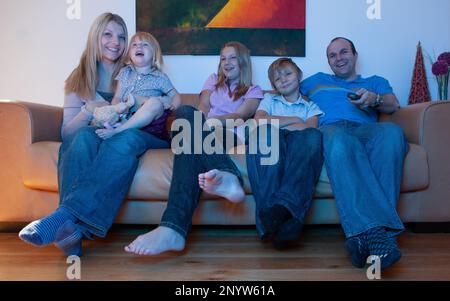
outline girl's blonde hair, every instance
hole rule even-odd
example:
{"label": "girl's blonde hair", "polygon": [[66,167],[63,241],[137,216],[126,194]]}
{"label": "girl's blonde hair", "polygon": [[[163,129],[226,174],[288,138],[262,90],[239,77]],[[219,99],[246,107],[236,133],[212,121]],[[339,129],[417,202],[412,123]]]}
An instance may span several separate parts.
{"label": "girl's blonde hair", "polygon": [[131,59],[130,54],[131,44],[137,39],[144,41],[149,43],[153,49],[154,55],[153,54],[152,67],[158,68],[156,69],[161,70],[163,63],[162,51],[159,43],[154,36],[147,32],[137,32],[130,40],[130,45],[128,50],[127,59],[126,63],[131,63]]}
{"label": "girl's blonde hair", "polygon": [[65,95],[74,92],[81,98],[91,100],[95,98],[96,90],[99,80],[97,70],[98,65],[102,58],[102,53],[101,42],[102,36],[107,26],[110,22],[114,22],[123,27],[125,39],[125,48],[124,52],[115,65],[111,81],[113,82],[113,88],[115,88],[116,83],[114,80],[117,75],[124,64],[128,43],[128,34],[126,25],[124,21],[119,15],[110,13],[104,13],[96,18],[90,29],[85,50],[82,55],[78,66],[74,69],[65,82]]}
{"label": "girl's blonde hair", "polygon": [[[240,70],[240,75],[238,84],[234,91],[229,91],[230,98],[232,95],[234,102],[247,93],[248,89],[252,86],[252,67],[249,49],[241,43],[234,41],[226,43],[222,48],[221,51],[222,54],[223,49],[227,47],[232,47],[235,49],[237,57]],[[221,60],[218,67],[218,81],[215,87],[217,89],[225,84],[226,78],[222,71]]]}

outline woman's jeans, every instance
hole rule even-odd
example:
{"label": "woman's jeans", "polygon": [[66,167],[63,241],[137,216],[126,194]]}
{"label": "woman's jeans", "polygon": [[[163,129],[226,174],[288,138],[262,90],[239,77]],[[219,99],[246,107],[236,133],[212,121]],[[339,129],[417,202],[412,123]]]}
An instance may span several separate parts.
{"label": "woman's jeans", "polygon": [[[264,157],[259,150],[254,154],[246,153],[247,170],[256,206],[256,228],[261,238],[266,237],[267,232],[264,228],[260,220],[258,213],[261,209],[266,209],[277,204],[281,205],[288,209],[293,216],[303,224],[305,216],[311,205],[316,185],[319,178],[323,163],[322,148],[322,136],[319,130],[312,128],[308,128],[301,131],[291,131],[282,129],[275,131],[279,136],[279,159],[277,163],[273,165],[262,165],[260,160]],[[271,129],[267,130],[268,135],[267,146],[274,147],[272,144]],[[259,131],[258,140],[266,138],[260,136],[262,132]]]}
{"label": "woman's jeans", "polygon": [[347,237],[352,237],[372,228],[380,226],[386,227],[391,236],[397,235],[405,229],[396,211],[397,202],[399,197],[404,160],[409,148],[405,135],[400,127],[392,123],[379,123],[363,124],[347,121],[342,121],[320,127],[323,137],[325,164],[338,209],[342,226]]}
{"label": "woman's jeans", "polygon": [[126,130],[104,141],[96,135],[94,127],[84,127],[64,140],[59,150],[58,173],[58,179],[60,198],[60,206],[70,210],[72,214],[80,220],[82,225],[91,233],[103,238],[111,226],[125,197],[128,192],[135,174],[140,156],[144,154],[147,149],[169,148],[169,143],[139,129],[132,129]]}
{"label": "woman's jeans", "polygon": [[[237,176],[242,185],[242,177],[236,166],[228,155],[223,153],[207,154],[202,150],[200,154],[194,154],[194,119],[194,113],[201,114],[198,110],[190,106],[182,106],[176,112],[176,119],[184,119],[190,124],[191,132],[191,137],[190,142],[184,140],[183,143],[189,143],[190,154],[183,153],[174,155],[173,174],[170,187],[168,203],[160,224],[162,226],[168,227],[176,231],[186,238],[192,227],[192,218],[200,197],[201,191],[198,182],[198,175],[213,169],[229,172]],[[205,137],[212,133],[210,131],[204,131],[196,134],[202,134],[201,139],[202,143]],[[182,131],[172,131],[172,138],[173,138]],[[202,115],[202,126],[206,120]]]}

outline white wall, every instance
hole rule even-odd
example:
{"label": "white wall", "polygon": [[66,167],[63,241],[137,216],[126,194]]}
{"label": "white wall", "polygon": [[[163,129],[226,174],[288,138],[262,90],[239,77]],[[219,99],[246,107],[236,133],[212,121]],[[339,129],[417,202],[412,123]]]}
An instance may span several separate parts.
{"label": "white wall", "polygon": [[[367,18],[366,12],[370,2],[375,0],[307,0],[306,58],[294,58],[307,76],[319,71],[330,72],[325,57],[325,49],[330,39],[336,36],[346,36],[354,41],[360,54],[359,71],[364,77],[374,74],[381,75],[389,79],[403,106],[407,103],[416,51],[416,44],[420,40],[425,51],[435,58],[439,54],[444,51],[450,51],[450,0],[381,0],[381,19],[372,21]],[[96,16],[106,11],[120,14],[126,21],[131,35],[135,30],[135,0],[81,0],[81,20],[69,20],[65,14],[72,0],[2,0],[0,15],[0,65],[2,69],[0,76],[0,99],[17,99],[60,106],[63,102],[63,81],[76,65],[84,48],[89,28]],[[198,92],[207,76],[217,69],[218,56],[165,56],[165,70],[180,92],[189,93]],[[254,81],[265,89],[270,87],[266,74],[267,68],[275,57],[253,57],[254,73]],[[426,58],[428,75],[432,97],[436,98],[436,85],[431,73],[431,68]]]}

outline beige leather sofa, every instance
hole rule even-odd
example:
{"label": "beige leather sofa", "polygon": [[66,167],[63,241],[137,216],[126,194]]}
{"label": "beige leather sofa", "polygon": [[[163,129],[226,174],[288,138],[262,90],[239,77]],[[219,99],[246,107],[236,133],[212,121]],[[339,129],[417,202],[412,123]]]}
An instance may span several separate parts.
{"label": "beige leather sofa", "polygon": [[[58,206],[57,170],[58,150],[60,144],[60,130],[62,119],[62,108],[18,101],[2,101],[0,108],[0,222],[27,222],[41,217],[49,213]],[[450,101],[412,105],[401,109],[392,116],[382,116],[382,121],[392,121],[402,126],[410,144],[410,150],[405,163],[399,208],[401,218],[406,222],[450,222]],[[116,223],[145,224],[158,224],[165,206],[172,174],[172,154],[170,150],[149,150],[142,158],[127,198],[117,219]],[[232,155],[244,177],[247,200],[239,204],[233,204],[205,194],[194,216],[194,224],[245,225],[254,224],[254,204],[249,184],[243,155]],[[331,224],[340,223],[332,192],[324,169],[318,184],[312,209],[308,216],[308,224]],[[185,104],[198,105],[197,95],[187,94],[182,96]]]}

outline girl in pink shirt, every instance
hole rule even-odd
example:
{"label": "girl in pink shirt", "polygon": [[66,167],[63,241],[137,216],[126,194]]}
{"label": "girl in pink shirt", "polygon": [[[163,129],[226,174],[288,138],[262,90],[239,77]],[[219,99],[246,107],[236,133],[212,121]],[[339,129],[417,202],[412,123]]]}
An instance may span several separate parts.
{"label": "girl in pink shirt", "polygon": [[[203,151],[199,154],[195,154],[194,143],[189,143],[190,153],[175,154],[174,159],[173,176],[170,188],[168,203],[159,227],[152,231],[140,236],[124,249],[125,251],[141,255],[153,255],[168,251],[180,251],[184,249],[187,236],[191,228],[193,214],[197,206],[202,190],[225,198],[232,202],[239,202],[244,200],[245,196],[242,186],[242,178],[236,166],[225,152],[208,154]],[[252,84],[252,70],[249,50],[243,44],[236,42],[229,42],[222,49],[220,55],[220,61],[217,74],[211,75],[207,80],[200,95],[200,102],[198,110],[190,106],[182,106],[176,112],[177,119],[183,119],[188,122],[193,130],[195,118],[201,118],[203,125],[213,118],[225,125],[227,119],[235,120],[240,118],[244,121],[253,116],[263,96],[261,88]],[[202,130],[202,142],[212,131]],[[191,129],[191,141],[194,142],[195,136]],[[172,131],[173,138],[181,131]]]}

